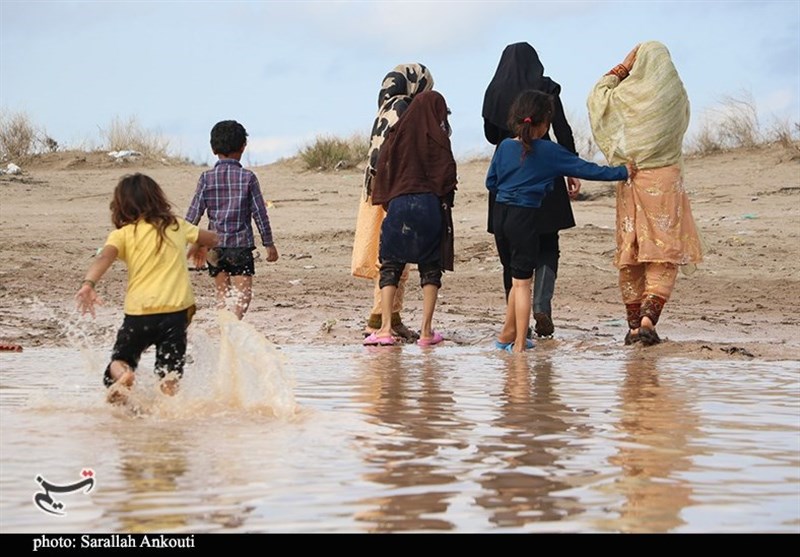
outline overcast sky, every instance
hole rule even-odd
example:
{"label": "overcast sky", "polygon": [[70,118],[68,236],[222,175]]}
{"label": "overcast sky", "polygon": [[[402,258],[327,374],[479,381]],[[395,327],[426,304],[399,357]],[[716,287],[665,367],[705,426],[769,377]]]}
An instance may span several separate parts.
{"label": "overcast sky", "polygon": [[419,62],[427,65],[452,111],[454,151],[461,157],[490,152],[482,134],[481,106],[485,91],[505,45],[526,40],[536,48],[549,76],[562,85],[562,99],[575,128],[587,129],[586,98],[595,81],[639,42],[657,39],[668,46],[692,101],[692,132],[724,95],[752,94],[764,125],[775,119],[800,123],[800,1],[612,2],[608,1],[448,2],[333,2],[203,1],[71,2],[0,0],[0,109],[25,112],[62,145],[99,144],[100,132],[115,118],[136,117],[142,125],[169,138],[173,152],[203,163],[212,161],[207,134],[216,120],[235,119],[243,123],[250,133],[248,164],[264,164],[294,153],[318,134],[346,135],[368,133],[377,108],[377,94],[383,76],[398,63]]}

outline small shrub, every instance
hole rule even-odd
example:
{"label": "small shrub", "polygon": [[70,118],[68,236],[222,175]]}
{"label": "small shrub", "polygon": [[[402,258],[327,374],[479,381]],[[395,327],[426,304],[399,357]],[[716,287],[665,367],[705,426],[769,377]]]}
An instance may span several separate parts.
{"label": "small shrub", "polygon": [[369,146],[369,139],[362,135],[354,135],[347,139],[331,136],[318,136],[314,142],[302,148],[298,154],[307,169],[328,171],[352,167],[364,161],[367,157]]}
{"label": "small shrub", "polygon": [[0,112],[0,161],[22,161],[36,153],[38,132],[28,116],[22,112],[8,114]]}
{"label": "small shrub", "polygon": [[100,134],[104,142],[103,148],[109,151],[131,150],[140,152],[145,156],[153,158],[168,158],[169,141],[156,132],[144,129],[135,117],[130,117],[127,122],[115,117],[106,129],[100,128]]}
{"label": "small shrub", "polygon": [[761,144],[761,136],[759,132],[759,124],[755,101],[750,93],[743,93],[738,96],[723,96],[721,108],[717,109],[721,116],[717,122],[718,132],[722,144],[732,148],[741,147],[750,148]]}
{"label": "small shrub", "polygon": [[723,96],[718,105],[706,111],[700,131],[688,143],[688,153],[701,156],[730,149],[743,148],[752,148],[764,144],[765,140],[760,127],[755,101],[749,92],[742,92],[736,96],[730,95]]}
{"label": "small shrub", "polygon": [[800,124],[796,122],[793,126],[786,120],[781,121],[776,119],[771,127],[766,134],[767,138],[770,142],[776,143],[786,148],[796,148],[798,140],[800,139]]}

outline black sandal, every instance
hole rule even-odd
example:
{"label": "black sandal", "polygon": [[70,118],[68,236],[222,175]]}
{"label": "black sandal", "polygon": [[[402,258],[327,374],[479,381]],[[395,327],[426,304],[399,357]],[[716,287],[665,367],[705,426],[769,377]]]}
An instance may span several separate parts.
{"label": "black sandal", "polygon": [[661,340],[657,333],[655,329],[641,327],[638,336],[643,346],[650,346],[658,344],[662,341]]}
{"label": "black sandal", "polygon": [[626,335],[624,340],[624,344],[627,346],[632,345],[640,341],[641,339],[638,332],[634,334],[631,330],[629,330]]}

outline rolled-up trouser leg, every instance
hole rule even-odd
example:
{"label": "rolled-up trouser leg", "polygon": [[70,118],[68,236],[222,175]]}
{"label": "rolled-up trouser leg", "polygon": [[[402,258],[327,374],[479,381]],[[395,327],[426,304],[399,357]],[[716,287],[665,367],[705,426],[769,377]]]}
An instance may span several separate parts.
{"label": "rolled-up trouser leg", "polygon": [[423,287],[427,285],[434,285],[438,288],[441,288],[441,284],[442,270],[440,261],[429,263],[419,263],[418,268],[420,276],[420,286]]}
{"label": "rolled-up trouser leg", "polygon": [[[400,313],[403,308],[403,303],[405,287],[409,274],[409,265],[406,264],[400,277],[393,303],[393,325],[401,323]],[[367,322],[367,326],[378,330],[381,326],[381,296],[380,271],[374,281],[374,301],[372,310]],[[380,269],[380,264],[377,268]]]}
{"label": "rolled-up trouser leg", "polygon": [[405,262],[385,261],[381,263],[380,274],[380,287],[382,288],[386,286],[396,286],[399,284],[400,278],[405,266]]}

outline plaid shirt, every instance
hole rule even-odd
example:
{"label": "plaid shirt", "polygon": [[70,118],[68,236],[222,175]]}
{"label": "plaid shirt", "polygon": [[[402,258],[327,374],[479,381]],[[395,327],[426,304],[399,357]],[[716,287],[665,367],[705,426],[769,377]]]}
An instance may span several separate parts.
{"label": "plaid shirt", "polygon": [[204,213],[208,211],[209,229],[219,234],[219,247],[254,247],[255,243],[251,219],[255,220],[264,246],[273,246],[273,240],[267,211],[258,180],[254,173],[242,167],[239,161],[232,159],[220,159],[213,169],[201,173],[195,195],[186,214],[186,220],[191,223],[197,225]]}

